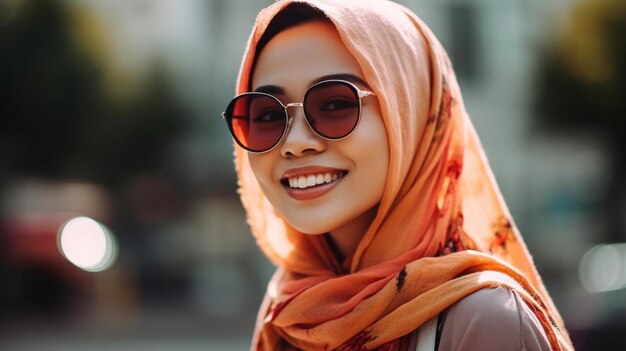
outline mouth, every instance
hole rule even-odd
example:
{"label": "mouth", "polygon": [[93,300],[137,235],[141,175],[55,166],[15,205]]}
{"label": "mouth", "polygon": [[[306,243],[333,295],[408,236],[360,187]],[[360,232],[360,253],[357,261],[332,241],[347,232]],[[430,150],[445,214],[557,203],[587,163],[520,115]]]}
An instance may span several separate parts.
{"label": "mouth", "polygon": [[346,175],[349,172],[343,171],[338,171],[336,172],[329,172],[309,174],[294,176],[289,177],[281,179],[281,183],[285,186],[287,186],[293,189],[305,189],[326,184],[329,184],[336,181]]}
{"label": "mouth", "polygon": [[349,172],[341,170],[334,170],[330,171],[301,174],[288,175],[282,178],[281,182],[283,185],[292,189],[305,189],[333,183],[345,176]]}

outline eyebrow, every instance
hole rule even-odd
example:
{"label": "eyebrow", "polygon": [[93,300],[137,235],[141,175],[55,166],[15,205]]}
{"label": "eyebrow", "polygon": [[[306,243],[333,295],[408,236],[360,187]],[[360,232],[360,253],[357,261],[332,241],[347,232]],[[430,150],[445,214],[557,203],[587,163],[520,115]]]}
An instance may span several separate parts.
{"label": "eyebrow", "polygon": [[[309,86],[312,86],[320,82],[328,80],[343,80],[359,85],[366,87],[367,89],[371,89],[365,80],[354,74],[348,73],[340,73],[338,74],[331,74],[322,76],[315,79],[309,82]],[[274,85],[264,85],[256,88],[253,92],[260,92],[269,94],[274,95],[285,95],[285,91],[282,87]]]}

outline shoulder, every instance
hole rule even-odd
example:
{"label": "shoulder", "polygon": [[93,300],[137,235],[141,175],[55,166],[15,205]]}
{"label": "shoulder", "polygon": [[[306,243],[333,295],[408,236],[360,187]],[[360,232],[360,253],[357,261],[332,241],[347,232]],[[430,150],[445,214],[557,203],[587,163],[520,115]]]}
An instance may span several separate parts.
{"label": "shoulder", "polygon": [[462,299],[450,307],[441,317],[441,332],[439,350],[550,350],[550,346],[542,326],[528,305],[514,291],[501,287],[482,289]]}

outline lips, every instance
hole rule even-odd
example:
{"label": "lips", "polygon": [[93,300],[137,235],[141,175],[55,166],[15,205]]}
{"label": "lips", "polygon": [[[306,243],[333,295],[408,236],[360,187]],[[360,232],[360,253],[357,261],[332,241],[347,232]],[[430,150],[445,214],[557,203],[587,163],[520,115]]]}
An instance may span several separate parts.
{"label": "lips", "polygon": [[289,195],[295,199],[302,200],[315,198],[323,195],[336,186],[339,182],[348,172],[344,170],[332,168],[315,166],[313,167],[309,166],[295,169],[291,169],[284,173],[281,178],[281,182],[286,188]]}

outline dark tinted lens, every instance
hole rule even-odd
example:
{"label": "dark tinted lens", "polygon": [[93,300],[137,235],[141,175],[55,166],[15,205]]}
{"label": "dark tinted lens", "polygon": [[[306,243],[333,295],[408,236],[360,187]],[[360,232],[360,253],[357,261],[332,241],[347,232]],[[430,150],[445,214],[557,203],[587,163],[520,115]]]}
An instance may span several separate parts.
{"label": "dark tinted lens", "polygon": [[233,136],[241,146],[250,150],[258,152],[265,151],[273,147],[280,139],[285,129],[287,119],[285,115],[285,109],[273,98],[265,95],[257,94],[250,94],[237,97],[232,101],[227,110],[227,117],[229,117],[230,128]]}
{"label": "dark tinted lens", "polygon": [[356,127],[359,116],[359,105],[358,92],[351,86],[345,83],[337,82],[327,82],[315,86],[309,90],[305,99],[305,108],[307,119],[314,130],[327,138],[336,139],[344,137],[350,133]]}

